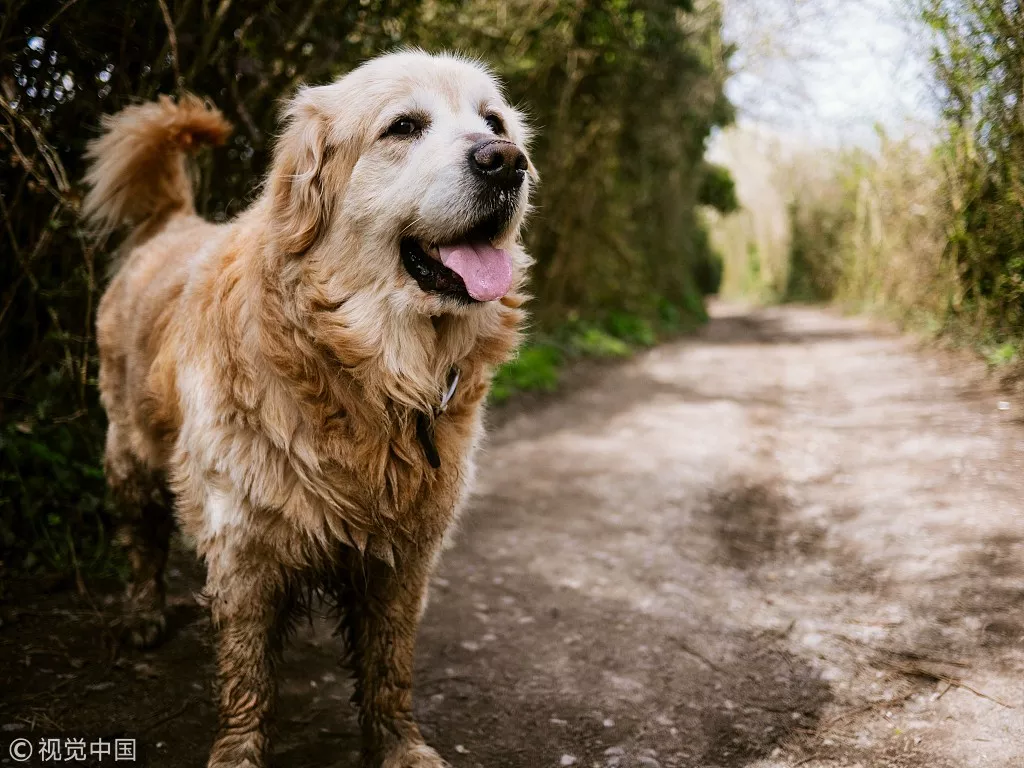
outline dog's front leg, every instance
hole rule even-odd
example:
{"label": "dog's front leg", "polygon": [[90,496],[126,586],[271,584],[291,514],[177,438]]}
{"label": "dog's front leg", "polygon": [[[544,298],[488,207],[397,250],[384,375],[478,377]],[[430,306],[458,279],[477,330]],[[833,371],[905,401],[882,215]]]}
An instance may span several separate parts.
{"label": "dog's front leg", "polygon": [[[289,606],[280,577],[271,567],[255,570],[221,568],[211,562],[206,593],[210,599],[218,646],[219,727],[207,768],[264,768],[269,752],[269,720],[276,694],[275,666],[280,654],[284,619]],[[234,555],[220,559],[225,563],[243,558]]]}
{"label": "dog's front leg", "polygon": [[421,551],[401,553],[395,560],[395,568],[370,557],[365,564],[366,572],[355,577],[357,584],[345,597],[343,626],[348,642],[356,684],[354,700],[358,705],[363,739],[363,768],[445,768],[449,765],[431,748],[425,744],[412,715],[412,682],[414,647],[419,620],[422,613],[434,556]]}

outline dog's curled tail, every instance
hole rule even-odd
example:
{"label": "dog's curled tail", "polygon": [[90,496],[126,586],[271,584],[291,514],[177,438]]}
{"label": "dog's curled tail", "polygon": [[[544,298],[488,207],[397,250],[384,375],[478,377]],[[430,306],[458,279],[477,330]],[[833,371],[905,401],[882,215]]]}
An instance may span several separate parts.
{"label": "dog's curled tail", "polygon": [[89,143],[86,154],[89,164],[85,180],[90,189],[83,202],[82,215],[101,231],[109,231],[123,224],[140,225],[155,216],[162,216],[179,210],[194,211],[193,193],[186,162],[186,154],[203,146],[222,144],[231,132],[231,125],[220,112],[192,94],[186,94],[175,101],[163,95],[158,101],[130,106],[115,114],[103,116],[103,134]]}

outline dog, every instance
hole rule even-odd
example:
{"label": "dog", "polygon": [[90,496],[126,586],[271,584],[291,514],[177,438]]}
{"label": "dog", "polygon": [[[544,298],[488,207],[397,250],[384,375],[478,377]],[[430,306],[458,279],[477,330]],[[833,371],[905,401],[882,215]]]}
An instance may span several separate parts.
{"label": "dog", "polygon": [[287,103],[268,174],[252,206],[227,223],[208,222],[195,213],[186,154],[198,146],[223,144],[231,129],[221,113],[192,95],[131,106],[103,121],[103,133],[89,145],[83,214],[96,230],[128,229],[113,276],[98,307],[99,389],[109,422],[105,450],[105,476],[123,524],[132,572],[123,621],[137,646],[157,644],[164,630],[164,571],[174,517],[207,565],[205,593],[217,635],[219,725],[208,768],[262,768],[269,757],[268,727],[275,696],[274,668],[290,621],[312,592],[334,604],[355,684],[365,767],[438,768],[448,764],[423,740],[411,712],[414,643],[432,572],[473,480],[485,401],[495,367],[512,357],[520,339],[529,259],[520,238],[537,174],[528,156],[528,128],[484,65],[455,55],[404,51],[372,59],[329,85],[302,88]]}

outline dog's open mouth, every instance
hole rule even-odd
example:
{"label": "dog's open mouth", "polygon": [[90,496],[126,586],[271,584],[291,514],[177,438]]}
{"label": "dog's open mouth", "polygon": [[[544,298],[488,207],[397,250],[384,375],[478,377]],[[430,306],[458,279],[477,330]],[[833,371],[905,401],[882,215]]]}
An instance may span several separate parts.
{"label": "dog's open mouth", "polygon": [[511,257],[507,251],[493,246],[486,232],[479,226],[460,237],[446,243],[435,243],[411,237],[403,238],[400,245],[403,264],[422,290],[447,296],[467,303],[492,301],[501,298],[511,289],[513,277]]}

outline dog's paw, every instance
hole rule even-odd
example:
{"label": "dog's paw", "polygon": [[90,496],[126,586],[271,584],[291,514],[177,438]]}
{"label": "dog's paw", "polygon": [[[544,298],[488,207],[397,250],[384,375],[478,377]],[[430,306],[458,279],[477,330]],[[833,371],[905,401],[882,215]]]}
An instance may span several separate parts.
{"label": "dog's paw", "polygon": [[163,611],[154,610],[150,611],[136,611],[126,614],[123,618],[121,623],[123,635],[132,646],[141,649],[147,649],[158,645],[164,638],[167,627],[167,620]]}
{"label": "dog's paw", "polygon": [[441,758],[435,750],[421,743],[422,744],[403,744],[388,754],[381,765],[381,768],[451,768],[449,764]]}

